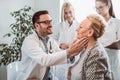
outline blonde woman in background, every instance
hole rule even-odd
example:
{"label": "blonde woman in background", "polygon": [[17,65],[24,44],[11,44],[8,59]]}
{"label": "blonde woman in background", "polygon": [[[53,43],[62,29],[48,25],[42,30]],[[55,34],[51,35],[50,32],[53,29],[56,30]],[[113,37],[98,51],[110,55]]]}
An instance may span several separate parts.
{"label": "blonde woman in background", "polygon": [[[68,48],[70,43],[76,38],[76,29],[79,25],[79,23],[75,20],[75,16],[74,9],[70,2],[65,2],[62,7],[61,16],[61,22],[58,24],[54,26],[53,31],[53,37],[58,43],[60,48],[63,50]],[[69,65],[70,64],[62,64],[64,65],[60,65],[56,67],[56,75],[58,76],[59,80],[66,80],[66,76]],[[71,61],[75,60],[73,59],[75,58],[71,59]]]}
{"label": "blonde woman in background", "polygon": [[75,19],[75,16],[74,9],[70,2],[65,2],[62,7],[61,16],[61,22],[58,24],[54,26],[53,31],[54,29],[53,36],[57,41],[59,43],[59,47],[62,49],[66,49],[70,46],[69,45],[73,40],[74,39],[76,38],[76,29],[79,25],[79,21],[78,23]]}
{"label": "blonde woman in background", "polygon": [[107,23],[107,25],[105,29],[105,33],[103,35],[99,40],[106,48],[110,61],[111,68],[113,72],[114,78],[115,80],[119,80],[120,78],[120,54],[118,45],[119,47],[120,43],[119,45],[115,43],[118,43],[116,42],[120,41],[120,20],[116,19],[115,16],[113,9],[112,3],[111,0],[97,0],[95,1],[96,9],[97,13],[104,17],[104,18]]}
{"label": "blonde woman in background", "polygon": [[72,66],[69,68],[68,75],[68,80],[110,80],[112,79],[110,65],[108,56],[105,50],[104,51],[104,47],[101,44],[97,42],[98,38],[102,36],[104,32],[105,23],[102,21],[105,19],[103,19],[97,15],[89,15],[88,17],[81,22],[80,26],[77,30],[77,38],[79,39],[83,37],[88,37],[88,44],[87,48],[82,51],[81,51],[79,60]]}

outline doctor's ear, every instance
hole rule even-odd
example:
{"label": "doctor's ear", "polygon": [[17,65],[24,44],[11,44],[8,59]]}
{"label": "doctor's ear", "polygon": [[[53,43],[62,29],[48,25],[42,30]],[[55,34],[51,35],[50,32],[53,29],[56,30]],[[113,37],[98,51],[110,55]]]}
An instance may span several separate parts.
{"label": "doctor's ear", "polygon": [[88,33],[88,37],[89,37],[93,36],[94,30],[92,29],[90,29]]}
{"label": "doctor's ear", "polygon": [[37,24],[36,22],[34,25],[35,28],[38,28],[39,26],[38,22]]}

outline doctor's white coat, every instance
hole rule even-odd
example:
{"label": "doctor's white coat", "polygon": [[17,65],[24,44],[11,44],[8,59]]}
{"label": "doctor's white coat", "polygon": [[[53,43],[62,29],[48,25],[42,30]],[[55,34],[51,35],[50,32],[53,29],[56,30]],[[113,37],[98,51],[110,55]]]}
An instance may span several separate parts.
{"label": "doctor's white coat", "polygon": [[22,53],[22,58],[21,62],[22,64],[20,68],[21,68],[18,77],[17,75],[17,80],[25,80],[30,77],[36,77],[40,79],[41,80],[42,80],[45,74],[47,66],[52,66],[58,64],[66,63],[67,61],[67,51],[65,50],[57,52],[55,51],[59,50],[59,48],[56,42],[51,38],[48,40],[47,46],[49,50],[50,45],[50,41],[52,45],[52,52],[53,52],[52,54],[48,54],[45,52],[45,48],[41,40],[40,41],[36,33],[35,33],[31,35],[26,38],[25,39],[23,42],[22,49],[21,47]]}

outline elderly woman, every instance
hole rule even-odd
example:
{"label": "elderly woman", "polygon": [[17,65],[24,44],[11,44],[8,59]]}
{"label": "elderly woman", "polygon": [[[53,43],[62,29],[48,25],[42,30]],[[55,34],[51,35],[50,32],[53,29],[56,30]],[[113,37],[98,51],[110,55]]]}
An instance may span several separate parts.
{"label": "elderly woman", "polygon": [[97,39],[102,36],[102,35],[104,31],[105,24],[103,20],[100,16],[96,15],[89,15],[86,19],[81,22],[80,26],[77,30],[77,38],[79,39],[83,37],[88,37],[89,40],[88,45],[85,49],[81,52],[79,60],[72,66],[69,68],[68,75],[68,80],[110,80],[112,79],[110,67],[108,56],[106,52],[101,44],[97,42]]}

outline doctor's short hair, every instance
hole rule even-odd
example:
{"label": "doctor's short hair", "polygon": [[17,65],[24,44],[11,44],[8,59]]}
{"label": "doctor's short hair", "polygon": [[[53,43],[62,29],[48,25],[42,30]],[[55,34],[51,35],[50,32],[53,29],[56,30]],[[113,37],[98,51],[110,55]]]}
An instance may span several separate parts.
{"label": "doctor's short hair", "polygon": [[90,29],[91,27],[94,31],[93,36],[95,40],[96,40],[103,35],[105,29],[106,23],[103,17],[97,14],[92,14],[88,16],[87,15],[87,19],[91,21]]}
{"label": "doctor's short hair", "polygon": [[49,14],[50,13],[46,10],[40,10],[42,11],[38,11],[33,14],[32,20],[33,26],[34,24],[34,23],[38,21],[41,15],[45,14]]}

